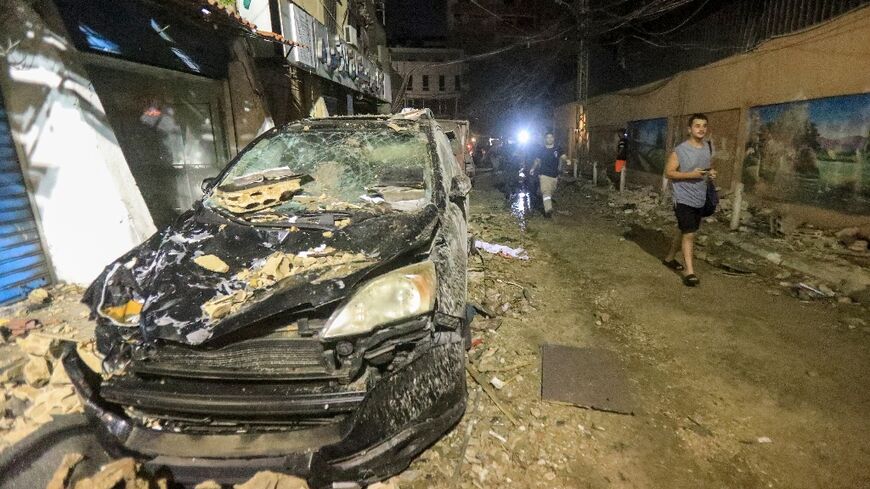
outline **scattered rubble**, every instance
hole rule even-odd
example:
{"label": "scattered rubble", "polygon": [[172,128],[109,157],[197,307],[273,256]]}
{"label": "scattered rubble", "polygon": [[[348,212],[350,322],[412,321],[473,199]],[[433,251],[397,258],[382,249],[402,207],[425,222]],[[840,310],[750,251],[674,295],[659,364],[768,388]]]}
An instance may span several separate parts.
{"label": "scattered rubble", "polygon": [[[732,196],[720,194],[719,210],[708,218],[696,242],[696,256],[729,273],[774,275],[787,268],[803,276],[805,285],[815,281],[814,291],[796,292],[797,280],[788,286],[794,296],[804,300],[824,298],[848,297],[851,302],[870,303],[870,275],[866,270],[870,264],[868,245],[870,238],[870,226],[845,228],[836,232],[817,229],[789,215],[770,208],[756,207],[742,198],[738,231],[730,231],[729,224],[734,210]],[[596,193],[607,201],[608,208],[618,219],[639,228],[670,234],[675,222],[669,196],[656,192],[650,186],[620,192],[604,189],[595,189]],[[775,268],[754,262],[759,258],[765,260]]]}
{"label": "scattered rubble", "polygon": [[229,293],[218,295],[202,305],[203,312],[209,317],[216,320],[234,313],[255,297],[257,291],[272,287],[286,279],[297,278],[302,279],[313,272],[319,274],[310,282],[317,284],[336,277],[343,277],[369,264],[370,260],[363,253],[338,252],[333,248],[324,245],[298,254],[275,252],[269,256],[258,266],[240,271],[232,277],[233,282],[240,285],[240,289]]}
{"label": "scattered rubble", "polygon": [[308,484],[302,479],[296,477],[269,471],[264,471],[256,474],[249,480],[242,484],[233,485],[234,489],[308,489]]}
{"label": "scattered rubble", "polygon": [[236,188],[232,186],[218,188],[213,192],[212,197],[220,206],[236,214],[250,213],[276,206],[292,198],[294,193],[299,191],[302,185],[302,175],[289,179],[276,181],[275,183],[264,184],[260,182],[251,182],[241,186],[255,184],[252,188]]}
{"label": "scattered rubble", "polygon": [[0,382],[3,386],[3,392],[0,396],[0,451],[24,438],[57,415],[81,412],[82,407],[59,360],[64,342],[80,343],[92,335],[92,330],[86,319],[86,308],[79,303],[82,292],[82,288],[72,285],[60,285],[45,289],[37,289],[30,294],[28,300],[0,309],[0,322],[8,332],[10,339],[5,345],[0,345]]}

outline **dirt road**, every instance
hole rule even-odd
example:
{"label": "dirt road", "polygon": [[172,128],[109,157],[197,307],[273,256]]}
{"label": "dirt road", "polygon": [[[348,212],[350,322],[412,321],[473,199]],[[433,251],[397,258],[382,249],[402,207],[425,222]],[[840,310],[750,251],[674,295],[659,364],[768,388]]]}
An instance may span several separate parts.
{"label": "dirt road", "polygon": [[[703,285],[694,289],[684,287],[678,277],[659,263],[666,241],[655,231],[635,228],[627,232],[621,207],[608,205],[607,195],[571,186],[559,193],[553,220],[524,216],[517,205],[508,205],[500,193],[480,185],[472,194],[471,231],[482,240],[526,249],[531,258],[526,261],[485,254],[470,261],[470,300],[496,313],[496,318],[475,318],[471,364],[487,380],[496,377],[507,385],[493,392],[504,412],[469,378],[470,406],[462,422],[400,475],[377,487],[385,489],[532,487],[557,488],[870,488],[870,393],[866,378],[870,370],[870,314],[865,306],[840,304],[836,300],[802,302],[790,296],[774,277],[784,271],[758,266],[759,275],[730,274],[701,262],[697,267]],[[621,415],[540,401],[540,346],[544,343],[598,347],[617,353],[631,391],[635,415]],[[58,290],[52,306],[37,313],[48,329],[60,327],[89,337],[91,331],[77,302],[81,289]],[[36,427],[36,421],[23,422],[27,414],[8,383],[7,414],[0,431],[9,444]],[[44,390],[68,388],[51,382]]]}
{"label": "dirt road", "polygon": [[[395,480],[400,487],[725,488],[870,488],[870,388],[870,331],[861,322],[868,309],[831,302],[803,302],[784,294],[773,278],[728,275],[702,263],[697,268],[703,285],[691,290],[658,261],[667,243],[650,233],[624,235],[624,231],[595,196],[576,189],[556,203],[557,215],[551,220],[531,217],[523,234],[500,193],[480,187],[473,194],[472,229],[481,239],[526,248],[532,258],[526,262],[487,254],[485,266],[472,268],[472,299],[498,311],[501,317],[477,322],[475,336],[483,341],[470,353],[478,368],[509,382],[496,396],[519,421],[516,426],[481,392],[478,410],[470,408],[461,424]],[[540,402],[540,346],[543,342],[607,348],[617,353],[626,371],[635,407],[633,417]],[[454,472],[470,425],[471,434],[457,479]],[[470,382],[470,399],[475,399],[476,384]]]}

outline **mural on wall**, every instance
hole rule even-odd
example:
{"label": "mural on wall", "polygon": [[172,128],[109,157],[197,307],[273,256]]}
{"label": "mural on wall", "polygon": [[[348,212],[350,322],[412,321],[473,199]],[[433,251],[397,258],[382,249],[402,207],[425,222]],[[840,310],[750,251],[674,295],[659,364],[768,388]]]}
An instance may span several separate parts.
{"label": "mural on wall", "polygon": [[629,146],[629,160],[628,165],[630,169],[657,174],[663,174],[667,156],[666,143],[668,132],[668,122],[667,118],[652,119],[628,122]]}
{"label": "mural on wall", "polygon": [[755,107],[750,110],[749,135],[743,167],[743,181],[748,189],[771,199],[809,204],[857,214],[870,213],[870,93]]}

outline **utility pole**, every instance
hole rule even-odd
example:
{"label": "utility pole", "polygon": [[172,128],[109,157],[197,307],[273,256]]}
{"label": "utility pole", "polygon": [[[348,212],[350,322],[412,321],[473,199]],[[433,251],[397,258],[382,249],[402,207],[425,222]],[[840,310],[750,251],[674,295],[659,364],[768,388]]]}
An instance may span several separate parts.
{"label": "utility pole", "polygon": [[578,161],[575,167],[575,177],[578,176],[580,166],[588,163],[589,153],[588,124],[587,116],[589,65],[589,47],[590,41],[588,37],[589,5],[589,0],[575,0],[574,13],[578,28],[578,47],[576,63],[575,101],[578,106],[575,133],[577,139]]}
{"label": "utility pole", "polygon": [[581,104],[585,107],[588,95],[589,44],[587,36],[588,26],[589,4],[589,0],[576,0],[575,15],[578,26],[578,48],[576,64],[576,74],[575,101]]}

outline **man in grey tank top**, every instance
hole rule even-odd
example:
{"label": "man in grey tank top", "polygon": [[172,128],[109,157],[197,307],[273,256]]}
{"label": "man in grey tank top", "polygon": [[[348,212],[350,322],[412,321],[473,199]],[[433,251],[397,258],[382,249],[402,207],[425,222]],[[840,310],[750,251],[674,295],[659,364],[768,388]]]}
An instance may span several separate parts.
{"label": "man in grey tank top", "polygon": [[[703,114],[692,114],[688,120],[689,138],[674,149],[666,164],[665,175],[672,183],[674,203],[678,229],[668,253],[662,263],[673,269],[683,271],[683,283],[688,286],[697,286],[700,282],[693,269],[693,255],[694,235],[699,229],[702,218],[702,210],[706,201],[708,179],[716,178],[716,171],[711,169],[712,145],[704,140],[707,133],[707,116]],[[675,260],[676,253],[680,248],[685,262],[685,267]]]}

